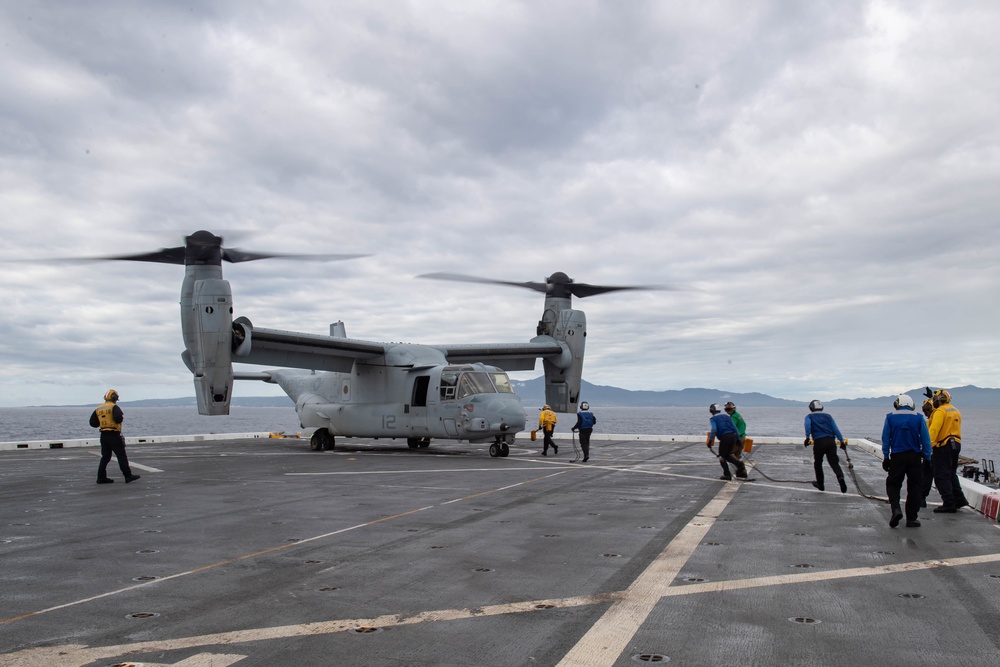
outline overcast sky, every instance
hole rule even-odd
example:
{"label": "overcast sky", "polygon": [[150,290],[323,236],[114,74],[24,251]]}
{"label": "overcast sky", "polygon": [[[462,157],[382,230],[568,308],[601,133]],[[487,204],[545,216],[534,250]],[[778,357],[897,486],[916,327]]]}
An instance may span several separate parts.
{"label": "overcast sky", "polygon": [[[184,236],[202,228],[224,235],[227,247],[295,253],[372,253],[369,257],[331,264],[276,260],[224,266],[240,314],[259,326],[326,334],[330,321],[343,320],[351,338],[422,343],[521,342],[533,337],[543,297],[527,290],[414,279],[419,274],[445,270],[510,281],[540,281],[557,270],[589,284],[684,284],[699,290],[611,294],[573,301],[589,319],[584,379],[597,384],[652,390],[705,387],[805,400],[883,395],[920,385],[1000,387],[1000,314],[1000,4],[994,0],[867,2],[602,2],[585,0],[420,2],[5,2],[0,8],[0,260],[145,252],[182,243]],[[135,263],[5,263],[0,263],[0,406],[98,402],[110,386],[126,400],[194,395],[190,376],[182,362],[178,304],[182,266]],[[275,393],[270,385],[238,384],[237,396]]]}

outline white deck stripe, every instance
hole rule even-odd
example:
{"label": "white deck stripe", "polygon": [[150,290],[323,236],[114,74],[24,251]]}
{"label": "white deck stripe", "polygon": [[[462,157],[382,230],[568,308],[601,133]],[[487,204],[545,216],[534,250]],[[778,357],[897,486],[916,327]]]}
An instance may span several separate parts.
{"label": "white deck stripe", "polygon": [[[427,611],[409,615],[391,614],[373,618],[339,619],[304,624],[270,627],[101,647],[86,647],[82,645],[68,645],[33,648],[4,656],[18,659],[16,664],[22,667],[81,667],[92,662],[133,653],[144,653],[236,644],[250,642],[347,632],[363,627],[389,628],[423,623],[470,619],[528,612],[543,613],[548,604],[561,609],[590,605],[623,602],[631,595],[635,598],[636,586],[651,570],[651,565],[627,591],[557,599],[545,599],[460,609]],[[671,580],[652,587],[660,588],[664,597],[784,585],[858,577],[883,575],[937,568],[1000,562],[1000,553],[984,555],[817,572],[677,586],[670,587]],[[629,640],[646,616],[635,615],[628,621],[636,624],[626,631]],[[566,663],[567,655],[561,664],[587,664],[610,665],[617,661],[620,651],[603,662]],[[675,539],[664,553],[677,544]]]}
{"label": "white deck stripe", "polygon": [[660,599],[667,594],[672,583],[719,516],[741,487],[736,484],[725,484],[711,502],[686,526],[678,534],[650,565],[626,590],[622,599],[614,603],[557,665],[563,667],[602,667],[614,664]]}

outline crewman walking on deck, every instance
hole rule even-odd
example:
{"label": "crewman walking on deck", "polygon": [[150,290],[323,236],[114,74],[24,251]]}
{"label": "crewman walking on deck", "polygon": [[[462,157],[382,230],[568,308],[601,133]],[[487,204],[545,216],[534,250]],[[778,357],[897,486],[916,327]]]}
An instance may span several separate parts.
{"label": "crewman walking on deck", "polygon": [[811,483],[821,491],[825,489],[822,465],[824,456],[838,480],[842,494],[847,492],[847,486],[843,471],[840,466],[836,449],[838,441],[841,448],[846,448],[846,442],[838,428],[832,416],[823,412],[824,407],[819,400],[812,400],[809,405],[810,414],[804,418],[805,437],[804,446],[814,445],[814,467],[816,480]]}
{"label": "crewman walking on deck", "polygon": [[904,516],[900,506],[900,499],[904,476],[906,480],[906,500],[905,505],[906,527],[919,527],[918,513],[923,499],[922,482],[924,461],[931,456],[931,443],[926,419],[914,413],[914,404],[912,398],[905,394],[899,394],[893,402],[894,413],[886,414],[882,435],[883,469],[887,472],[886,489],[891,509],[890,527],[895,528]]}
{"label": "crewman walking on deck", "polygon": [[934,392],[933,397],[934,410],[929,427],[929,433],[932,445],[932,465],[935,485],[942,499],[942,505],[934,509],[934,513],[955,513],[960,508],[969,504],[963,492],[957,473],[958,462],[961,449],[961,414],[951,403],[950,393],[943,389]]}
{"label": "crewman walking on deck", "polygon": [[737,445],[733,451],[733,456],[737,459],[742,459],[746,437],[746,422],[737,410],[735,405],[731,400],[724,405],[724,410],[732,419],[737,429],[738,435],[738,440]]}
{"label": "crewman walking on deck", "polygon": [[579,432],[580,438],[580,444],[583,454],[583,462],[589,461],[589,451],[590,439],[594,426],[597,421],[596,416],[590,411],[588,402],[582,402],[580,405],[580,410],[577,414],[577,421],[571,431]]}
{"label": "crewman walking on deck", "polygon": [[90,418],[90,426],[100,429],[101,455],[97,479],[97,484],[110,484],[114,481],[107,477],[106,469],[113,453],[116,458],[126,483],[140,479],[140,475],[134,475],[130,468],[126,452],[124,439],[122,435],[123,413],[117,402],[119,398],[118,392],[112,389],[107,391],[104,397],[105,402],[96,408]]}
{"label": "crewman walking on deck", "polygon": [[556,414],[547,403],[543,408],[540,414],[538,428],[543,431],[543,450],[542,455],[547,456],[548,448],[551,446],[555,454],[558,454],[558,448],[553,441],[552,436],[557,420]]}
{"label": "crewman walking on deck", "polygon": [[711,429],[706,444],[710,449],[717,437],[719,441],[719,452],[718,457],[724,473],[720,479],[727,480],[732,479],[729,463],[736,467],[736,477],[741,478],[747,478],[746,467],[742,461],[732,455],[733,449],[738,445],[738,431],[731,417],[723,412],[719,405],[712,403],[710,407],[710,425]]}

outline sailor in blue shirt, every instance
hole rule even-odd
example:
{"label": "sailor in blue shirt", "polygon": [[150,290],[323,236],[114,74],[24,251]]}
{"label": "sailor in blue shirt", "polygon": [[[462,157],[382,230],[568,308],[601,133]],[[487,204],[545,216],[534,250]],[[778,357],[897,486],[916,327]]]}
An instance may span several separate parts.
{"label": "sailor in blue shirt", "polygon": [[882,433],[883,469],[887,471],[886,488],[891,508],[890,527],[895,528],[903,517],[900,507],[900,497],[904,477],[906,478],[907,494],[905,505],[906,527],[919,527],[918,514],[923,499],[922,482],[924,462],[931,458],[931,442],[926,419],[914,413],[914,404],[912,398],[905,394],[899,394],[892,405],[897,412],[887,414]]}
{"label": "sailor in blue shirt", "polygon": [[724,413],[718,404],[711,404],[709,412],[713,415],[710,419],[711,430],[705,444],[710,448],[717,437],[719,441],[719,452],[718,457],[724,473],[721,479],[732,480],[732,475],[728,463],[732,463],[737,468],[736,477],[741,478],[747,478],[747,473],[745,464],[733,455],[734,448],[739,445],[739,435],[738,430],[730,416]]}
{"label": "sailor in blue shirt", "polygon": [[580,410],[577,414],[577,422],[571,430],[580,434],[580,443],[583,453],[583,463],[589,460],[590,439],[594,426],[597,421],[596,417],[591,411],[587,402],[580,403]]}
{"label": "sailor in blue shirt", "polygon": [[824,456],[838,479],[841,492],[846,494],[847,486],[843,471],[840,466],[836,448],[838,440],[842,448],[846,448],[846,442],[838,428],[832,416],[823,412],[823,404],[818,400],[814,400],[809,403],[810,414],[805,417],[804,425],[806,438],[804,445],[814,444],[814,467],[816,480],[811,483],[820,490],[824,490],[824,476],[822,466]]}

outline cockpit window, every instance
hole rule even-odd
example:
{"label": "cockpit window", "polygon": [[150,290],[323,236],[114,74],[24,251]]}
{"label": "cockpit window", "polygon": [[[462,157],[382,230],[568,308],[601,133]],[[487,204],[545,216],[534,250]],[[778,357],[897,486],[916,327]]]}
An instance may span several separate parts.
{"label": "cockpit window", "polygon": [[451,371],[442,372],[440,384],[440,394],[442,399],[451,399],[455,398],[458,381],[459,373]]}
{"label": "cockpit window", "polygon": [[462,373],[459,382],[457,397],[460,399],[472,394],[493,393],[497,392],[492,383],[488,373],[480,371]]}
{"label": "cockpit window", "polygon": [[440,382],[440,395],[442,399],[459,399],[473,394],[502,393],[513,394],[514,390],[508,376],[503,372],[492,372],[465,370],[457,370],[450,368],[442,372]]}
{"label": "cockpit window", "polygon": [[492,378],[498,392],[501,393],[514,393],[513,389],[508,376],[504,373],[493,373]]}

